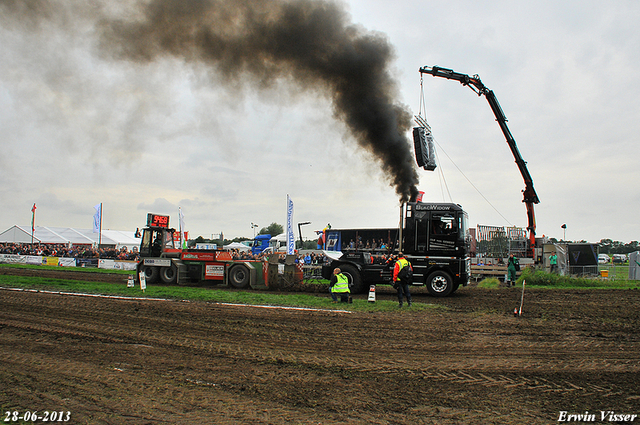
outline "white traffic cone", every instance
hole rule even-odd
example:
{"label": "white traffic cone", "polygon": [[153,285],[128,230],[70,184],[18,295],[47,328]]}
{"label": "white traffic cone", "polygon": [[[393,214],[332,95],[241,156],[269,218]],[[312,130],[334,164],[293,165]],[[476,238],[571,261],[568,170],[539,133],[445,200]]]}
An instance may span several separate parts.
{"label": "white traffic cone", "polygon": [[368,302],[375,302],[376,300],[375,289],[375,285],[370,285],[370,288],[368,298]]}

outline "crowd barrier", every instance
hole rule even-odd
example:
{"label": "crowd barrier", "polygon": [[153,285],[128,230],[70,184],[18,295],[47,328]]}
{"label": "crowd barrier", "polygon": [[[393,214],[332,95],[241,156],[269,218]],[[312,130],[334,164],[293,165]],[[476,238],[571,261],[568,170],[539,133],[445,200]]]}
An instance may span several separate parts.
{"label": "crowd barrier", "polygon": [[8,254],[0,254],[0,263],[56,266],[63,267],[89,267],[112,270],[136,270],[137,262],[134,261],[106,259],[88,258],[76,258],[58,257]]}

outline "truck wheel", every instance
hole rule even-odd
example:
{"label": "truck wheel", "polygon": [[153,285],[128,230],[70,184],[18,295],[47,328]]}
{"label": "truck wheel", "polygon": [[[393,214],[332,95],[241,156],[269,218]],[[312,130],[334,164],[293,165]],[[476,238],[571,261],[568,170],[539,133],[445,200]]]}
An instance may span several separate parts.
{"label": "truck wheel", "polygon": [[175,283],[176,279],[177,273],[176,267],[173,265],[169,267],[165,267],[161,268],[160,273],[160,278],[164,284],[171,284]]}
{"label": "truck wheel", "polygon": [[148,284],[152,284],[157,282],[159,275],[159,270],[157,267],[149,266],[145,266],[142,270],[145,276],[146,282]]}
{"label": "truck wheel", "polygon": [[426,284],[427,288],[431,295],[438,297],[445,297],[451,294],[453,290],[453,282],[451,276],[447,273],[443,271],[435,271],[429,275]]}
{"label": "truck wheel", "polygon": [[353,294],[357,294],[362,293],[364,288],[362,283],[361,278],[359,271],[355,267],[348,265],[344,265],[339,267],[341,271],[347,278],[349,283],[350,291]]}
{"label": "truck wheel", "polygon": [[249,287],[250,281],[250,276],[249,272],[245,266],[239,265],[235,265],[230,269],[228,279],[229,284],[235,288],[240,289],[245,289]]}

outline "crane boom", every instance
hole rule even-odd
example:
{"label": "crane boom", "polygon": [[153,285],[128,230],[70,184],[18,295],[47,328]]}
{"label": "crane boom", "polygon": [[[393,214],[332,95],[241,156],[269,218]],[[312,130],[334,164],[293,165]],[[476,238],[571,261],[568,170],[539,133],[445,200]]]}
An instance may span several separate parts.
{"label": "crane boom", "polygon": [[526,207],[528,220],[529,242],[528,253],[533,259],[534,255],[536,225],[535,221],[534,204],[539,204],[539,199],[533,186],[533,181],[524,161],[517,147],[515,140],[510,131],[507,125],[507,119],[493,91],[487,88],[481,81],[478,75],[471,76],[453,71],[453,70],[436,66],[430,67],[426,66],[419,69],[420,74],[430,74],[434,76],[448,79],[458,81],[463,85],[467,86],[480,96],[484,95],[488,102],[505,137],[525,184],[525,188],[523,191],[523,201]]}

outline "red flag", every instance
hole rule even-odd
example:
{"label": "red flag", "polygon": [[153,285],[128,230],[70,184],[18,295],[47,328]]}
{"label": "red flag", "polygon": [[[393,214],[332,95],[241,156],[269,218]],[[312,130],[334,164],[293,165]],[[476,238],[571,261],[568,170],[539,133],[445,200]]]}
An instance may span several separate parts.
{"label": "red flag", "polygon": [[419,191],[419,194],[416,199],[417,202],[422,202],[422,199],[425,192],[421,191]]}

